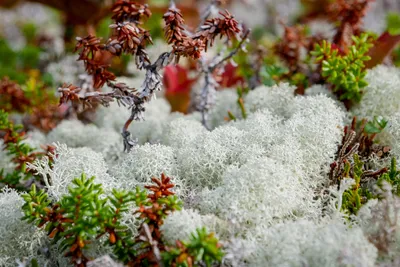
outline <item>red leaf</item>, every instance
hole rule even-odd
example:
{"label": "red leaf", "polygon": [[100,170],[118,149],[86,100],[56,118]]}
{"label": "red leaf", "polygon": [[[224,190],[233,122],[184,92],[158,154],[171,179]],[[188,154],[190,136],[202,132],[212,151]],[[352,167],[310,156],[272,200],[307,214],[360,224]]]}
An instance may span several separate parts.
{"label": "red leaf", "polygon": [[165,66],[164,77],[164,84],[166,88],[166,91],[170,93],[183,92],[190,92],[191,88],[192,85],[195,80],[188,77],[188,71],[184,68],[178,65],[170,65],[166,67]]}
{"label": "red leaf", "polygon": [[173,111],[178,111],[186,114],[190,101],[190,94],[192,86],[196,79],[190,79],[188,76],[188,70],[178,65],[170,65],[165,68],[163,79],[164,85],[166,89],[165,97],[169,102]]}
{"label": "red leaf", "polygon": [[391,35],[387,32],[384,32],[375,42],[374,46],[370,49],[368,54],[371,58],[371,60],[367,61],[365,65],[366,65],[366,68],[372,68],[382,63],[384,60],[399,43],[400,41],[400,35]]}
{"label": "red leaf", "polygon": [[221,88],[226,88],[235,87],[238,85],[243,85],[244,81],[244,79],[242,76],[238,75],[238,68],[229,62],[225,67],[223,72],[218,81],[221,86]]}

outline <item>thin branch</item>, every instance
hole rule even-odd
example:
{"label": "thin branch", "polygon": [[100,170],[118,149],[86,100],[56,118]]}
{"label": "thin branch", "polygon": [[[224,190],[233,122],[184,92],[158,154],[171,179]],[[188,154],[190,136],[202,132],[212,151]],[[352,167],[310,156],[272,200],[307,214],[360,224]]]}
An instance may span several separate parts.
{"label": "thin branch", "polygon": [[143,116],[144,110],[145,112],[144,103],[151,100],[156,90],[161,90],[162,83],[161,78],[158,72],[172,62],[174,58],[174,54],[171,52],[163,52],[153,64],[147,64],[143,67],[146,69],[146,77],[142,85],[142,91],[138,94],[134,95],[132,99],[131,114],[129,118],[124,125],[121,133],[124,139],[124,151],[128,151],[137,143],[130,138],[130,133],[128,130],[129,125],[135,120],[141,120]]}
{"label": "thin branch", "polygon": [[205,80],[205,84],[202,89],[201,95],[201,99],[199,107],[200,112],[201,110],[202,122],[203,126],[208,130],[211,130],[208,124],[208,112],[210,108],[214,101],[215,100],[211,97],[215,94],[216,83],[213,77],[211,72],[207,71],[204,78]]}
{"label": "thin branch", "polygon": [[223,58],[219,61],[211,66],[209,68],[210,71],[213,71],[218,67],[224,62],[230,59],[239,52],[239,51],[244,49],[243,45],[244,43],[244,42],[248,41],[248,37],[251,31],[250,29],[247,29],[244,35],[239,43],[234,50],[231,51],[227,56]]}
{"label": "thin branch", "polygon": [[150,229],[147,223],[143,223],[142,227],[143,227],[145,235],[140,237],[143,241],[148,242],[149,244],[152,248],[153,254],[156,260],[159,267],[163,267],[164,266],[161,258],[161,254],[159,249],[158,246],[158,242],[155,240],[153,240]]}
{"label": "thin branch", "polygon": [[214,101],[216,88],[218,85],[212,75],[215,70],[228,60],[229,60],[241,50],[243,49],[243,44],[247,41],[250,31],[248,28],[240,41],[234,50],[233,50],[227,55],[221,59],[219,59],[216,63],[212,63],[219,58],[221,53],[218,54],[211,62],[208,66],[204,66],[204,64],[202,61],[202,71],[204,74],[204,79],[205,83],[202,89],[200,96],[201,99],[197,109],[201,112],[203,126],[207,129],[210,130],[208,123],[208,112]]}

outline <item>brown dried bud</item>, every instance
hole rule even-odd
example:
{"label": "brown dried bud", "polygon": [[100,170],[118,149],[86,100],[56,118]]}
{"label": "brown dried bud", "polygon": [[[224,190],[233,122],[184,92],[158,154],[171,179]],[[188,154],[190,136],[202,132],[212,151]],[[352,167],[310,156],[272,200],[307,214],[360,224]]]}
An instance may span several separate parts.
{"label": "brown dried bud", "polygon": [[143,16],[147,17],[147,18],[151,16],[151,12],[149,9],[147,4],[143,5],[134,2],[123,0],[119,0],[113,5],[112,10],[114,14],[111,18],[117,22],[121,22],[126,20],[132,22],[139,22],[140,20]]}
{"label": "brown dried bud", "polygon": [[96,51],[100,50],[100,38],[98,38],[92,35],[88,35],[88,36],[84,38],[79,37],[75,38],[77,39],[77,43],[74,51],[77,51],[81,49],[80,56],[78,60],[86,60],[90,57],[93,58]]}
{"label": "brown dried bud", "polygon": [[228,40],[236,38],[236,34],[240,32],[239,26],[238,22],[234,18],[226,9],[225,13],[219,12],[222,18],[218,18],[210,19],[206,20],[204,24],[200,27],[200,31],[195,34],[194,39],[202,39],[205,44],[205,48],[206,50],[208,45],[210,41],[210,46],[212,46],[215,39],[219,34],[220,37],[225,36],[229,39]]}
{"label": "brown dried bud", "polygon": [[179,45],[187,36],[184,32],[184,20],[179,10],[175,8],[171,8],[164,14],[163,18],[165,23],[164,31],[165,33],[165,37],[169,45],[170,44]]}
{"label": "brown dried bud", "polygon": [[27,108],[32,104],[30,99],[25,96],[24,92],[20,86],[15,82],[9,80],[8,77],[4,77],[0,82],[0,109],[2,109],[6,112],[14,111],[21,112],[21,113],[26,112]]}
{"label": "brown dried bud", "polygon": [[58,90],[62,95],[60,98],[60,105],[69,101],[79,101],[79,96],[78,94],[81,90],[82,89],[78,87],[71,84],[67,85],[65,82]]}
{"label": "brown dried bud", "polygon": [[177,56],[177,60],[178,62],[180,56],[183,56],[190,57],[193,59],[199,59],[202,51],[206,49],[205,43],[200,39],[193,39],[187,38],[181,43],[177,46],[174,47],[174,52],[175,52]]}

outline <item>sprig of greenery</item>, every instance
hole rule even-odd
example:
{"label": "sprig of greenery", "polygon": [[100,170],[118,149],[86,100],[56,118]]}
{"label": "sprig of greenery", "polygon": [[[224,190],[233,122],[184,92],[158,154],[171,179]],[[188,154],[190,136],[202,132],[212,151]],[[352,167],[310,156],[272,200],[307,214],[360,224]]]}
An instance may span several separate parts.
{"label": "sprig of greenery", "polygon": [[47,195],[43,190],[38,192],[35,185],[32,185],[31,191],[23,196],[25,203],[22,208],[25,214],[23,219],[35,224],[39,227],[45,226],[45,230],[49,233],[49,237],[56,241],[60,241],[60,248],[66,252],[65,256],[71,257],[72,263],[76,266],[84,266],[89,259],[85,256],[84,251],[89,243],[105,230],[105,225],[112,217],[111,207],[107,203],[109,198],[102,198],[103,190],[100,184],[93,184],[94,176],[88,179],[84,173],[80,178],[76,178],[72,182],[74,186],[69,186],[69,194],[65,195],[59,202],[52,204]]}
{"label": "sprig of greenery", "polygon": [[46,193],[42,190],[38,192],[35,185],[32,185],[31,191],[23,196],[25,203],[22,208],[25,214],[23,219],[40,227],[44,227],[50,238],[54,238],[55,241],[60,241],[60,247],[62,251],[66,251],[65,256],[71,257],[72,263],[76,266],[84,266],[89,259],[85,256],[85,252],[91,242],[107,234],[108,236],[107,243],[113,246],[115,255],[122,261],[126,262],[137,256],[137,252],[135,248],[136,243],[132,232],[125,226],[121,224],[121,219],[124,213],[129,212],[130,204],[135,202],[139,202],[146,197],[146,191],[137,189],[136,192],[129,192],[121,190],[113,190],[110,196],[104,196],[104,192],[101,184],[94,184],[94,177],[88,178],[83,173],[80,178],[75,178],[69,188],[69,193],[63,196],[61,200],[55,203],[51,203]]}
{"label": "sprig of greenery", "polygon": [[[176,210],[181,210],[182,206],[182,201],[178,199],[170,189],[175,185],[171,182],[171,178],[161,173],[161,177],[160,179],[153,177],[152,179],[153,185],[144,186],[151,192],[145,199],[142,194],[138,194],[142,196],[136,199],[136,203],[139,207],[136,212],[143,221],[139,228],[139,233],[145,232],[144,225],[148,226],[150,236],[145,236],[145,238],[139,235],[136,239],[140,241],[137,244],[140,250],[138,257],[127,263],[136,266],[145,266],[158,263],[161,259],[157,259],[158,255],[154,251],[153,247],[155,242],[158,250],[164,251],[165,247],[162,241],[160,228],[163,223],[165,218],[172,212]],[[153,241],[152,245],[149,239]]]}
{"label": "sprig of greenery", "polygon": [[4,136],[3,138],[5,146],[4,149],[7,150],[8,154],[12,156],[12,161],[17,164],[15,170],[11,173],[5,173],[5,169],[0,169],[0,183],[15,188],[19,189],[23,189],[22,181],[25,181],[32,177],[32,173],[26,171],[26,162],[30,162],[34,159],[33,148],[26,144],[22,142],[24,138],[24,134],[22,125],[14,125],[14,123],[9,120],[8,115],[9,114],[0,109],[0,133],[2,132]]}
{"label": "sprig of greenery", "polygon": [[171,247],[161,254],[165,265],[168,266],[184,267],[199,266],[205,266],[209,267],[213,265],[212,264],[221,262],[223,255],[223,253],[221,249],[221,245],[215,237],[213,233],[208,233],[205,227],[198,229],[196,229],[196,233],[192,233],[191,236],[190,241],[186,242],[182,241],[177,241],[176,247]]}
{"label": "sprig of greenery", "polygon": [[[169,189],[174,187],[169,178],[162,174],[161,179],[152,178],[154,185],[145,186],[151,193],[138,187],[135,191],[113,190],[110,195],[105,195],[101,184],[94,184],[94,177],[88,178],[83,173],[80,178],[75,178],[68,190],[68,194],[64,195],[59,201],[52,203],[48,196],[43,190],[37,191],[36,186],[33,184],[29,193],[23,195],[25,202],[22,208],[25,215],[22,219],[45,229],[49,236],[59,243],[61,250],[66,252],[65,256],[70,257],[72,262],[76,266],[85,266],[89,259],[85,254],[86,250],[95,239],[106,236],[106,243],[113,247],[114,255],[121,261],[130,266],[142,266],[148,263],[154,263],[155,256],[152,249],[153,245],[142,238],[143,226],[148,226],[152,240],[156,241],[159,251],[165,251],[159,227],[163,224],[163,220],[173,211],[181,209],[182,203]],[[121,223],[123,215],[130,211],[132,203],[139,207],[135,213],[143,220],[138,230],[139,236],[134,236],[131,230]],[[206,237],[199,234],[200,240],[212,241],[211,237]]]}
{"label": "sprig of greenery", "polygon": [[33,184],[30,191],[26,194],[21,195],[25,201],[25,203],[22,208],[25,214],[22,220],[26,220],[30,223],[33,223],[39,227],[43,226],[47,222],[46,217],[50,211],[49,206],[51,202],[48,198],[48,196],[42,189],[38,192],[35,185]]}
{"label": "sprig of greenery", "polygon": [[[352,173],[350,176],[350,165],[351,164],[347,163],[345,168],[346,172],[344,175],[348,175],[347,177],[351,176],[355,179],[355,183],[351,189],[347,190],[343,193],[343,199],[342,210],[349,214],[356,214],[362,206],[368,201],[375,198],[381,199],[380,194],[372,193],[368,189],[361,186],[361,178],[365,172],[363,168],[364,163],[360,159],[356,153],[353,158],[354,162]],[[396,158],[393,156],[389,170],[385,169],[385,172],[380,175],[375,184],[383,190],[383,182],[387,182],[392,188],[392,192],[398,196],[400,196],[400,171],[397,169]]]}
{"label": "sprig of greenery", "polygon": [[354,154],[353,158],[354,162],[352,166],[348,161],[343,169],[345,169],[343,177],[352,177],[355,181],[354,185],[343,193],[343,200],[341,209],[350,215],[353,214],[357,214],[362,205],[366,203],[370,199],[375,197],[368,189],[361,186],[361,179],[364,172],[363,168],[364,162],[362,162],[357,154]]}
{"label": "sprig of greenery", "polygon": [[398,196],[400,196],[400,171],[397,170],[397,162],[395,157],[393,157],[391,161],[391,163],[389,171],[381,175],[378,180],[377,183],[378,186],[382,187],[384,181],[388,182],[391,186],[392,188],[392,192]]}
{"label": "sprig of greenery", "polygon": [[362,89],[369,84],[364,79],[367,73],[364,62],[371,60],[367,53],[372,46],[371,39],[368,34],[361,34],[359,37],[355,36],[351,37],[354,43],[349,49],[348,54],[343,54],[330,43],[324,40],[321,45],[317,44],[311,54],[316,57],[316,61],[322,63],[322,76],[326,78],[328,83],[332,84],[334,93],[335,91],[341,100],[349,100],[356,103],[360,101],[363,93]]}
{"label": "sprig of greenery", "polygon": [[120,261],[124,262],[128,262],[132,258],[134,258],[137,254],[135,247],[135,241],[132,232],[128,230],[126,226],[120,224],[123,214],[130,211],[130,207],[132,202],[138,202],[145,198],[146,198],[146,191],[141,190],[137,186],[136,192],[120,191],[113,189],[112,194],[109,198],[109,201],[112,205],[109,216],[106,219],[104,223],[104,232],[109,234],[108,243],[113,246],[113,251]]}
{"label": "sprig of greenery", "polygon": [[[389,154],[390,148],[376,142],[375,138],[387,125],[387,120],[379,116],[370,121],[364,119],[358,122],[356,117],[353,118],[351,125],[344,128],[344,137],[337,153],[337,158],[335,162],[331,164],[330,179],[340,186],[340,181],[346,178],[350,178],[354,179],[354,183],[350,188],[343,192],[342,205],[340,209],[349,215],[355,215],[364,204],[374,197],[379,199],[379,195],[371,191],[371,182],[379,185],[379,180],[383,177],[387,177],[388,168],[372,169],[374,164],[370,164],[371,157],[386,158]],[[395,180],[396,173],[395,164],[392,168],[392,174],[388,180]]]}

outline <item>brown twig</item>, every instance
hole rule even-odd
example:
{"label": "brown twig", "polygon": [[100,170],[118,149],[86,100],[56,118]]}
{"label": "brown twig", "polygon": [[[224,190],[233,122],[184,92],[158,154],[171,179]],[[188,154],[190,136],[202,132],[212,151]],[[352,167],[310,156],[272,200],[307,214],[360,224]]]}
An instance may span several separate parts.
{"label": "brown twig", "polygon": [[202,64],[202,72],[204,75],[204,79],[205,83],[202,89],[200,96],[201,97],[200,102],[196,108],[201,112],[202,118],[202,124],[206,129],[210,129],[208,123],[208,117],[207,119],[208,112],[214,101],[215,88],[219,86],[212,75],[215,70],[220,67],[225,62],[229,60],[241,50],[245,49],[243,46],[247,39],[250,33],[250,29],[246,30],[246,31],[236,47],[229,54],[224,57],[220,59],[220,53],[208,65]]}

